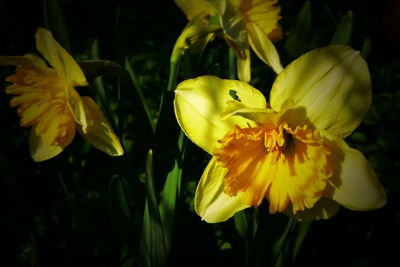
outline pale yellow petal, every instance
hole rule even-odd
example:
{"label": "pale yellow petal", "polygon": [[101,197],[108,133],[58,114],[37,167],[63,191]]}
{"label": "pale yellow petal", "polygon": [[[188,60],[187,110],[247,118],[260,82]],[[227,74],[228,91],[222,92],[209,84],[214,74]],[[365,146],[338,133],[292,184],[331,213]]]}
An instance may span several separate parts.
{"label": "pale yellow petal", "polygon": [[251,79],[251,60],[250,53],[249,49],[245,49],[244,52],[245,58],[237,57],[237,72],[239,80],[243,81],[244,82],[249,83]]}
{"label": "pale yellow petal", "polygon": [[358,52],[349,47],[336,45],[319,48],[305,54],[294,61],[279,74],[273,85],[270,96],[270,102],[272,109],[279,112],[283,104],[287,99],[291,99],[295,102],[293,108],[304,108],[308,119],[320,130],[326,130],[342,138],[348,135],[358,126],[368,110],[371,103],[371,85],[370,76],[367,65],[365,61]]}
{"label": "pale yellow petal", "polygon": [[275,30],[279,29],[278,20],[281,18],[279,14],[282,9],[278,6],[275,5],[279,2],[276,0],[242,0],[241,2],[240,11],[245,14],[246,20],[249,23],[255,23],[264,32],[268,35]]}
{"label": "pale yellow petal", "polygon": [[279,55],[274,45],[265,32],[254,23],[248,23],[246,27],[248,32],[250,46],[256,54],[261,60],[272,68],[275,73],[279,74],[283,69],[281,64]]}
{"label": "pale yellow petal", "polygon": [[174,107],[177,120],[185,134],[196,144],[206,151],[211,154],[214,148],[218,144],[217,140],[221,139],[224,135],[236,125],[243,127],[247,127],[247,123],[254,125],[252,121],[246,119],[239,116],[232,116],[228,119],[222,121],[221,117],[223,112],[227,106],[227,102],[233,100],[232,92],[235,92],[236,96],[241,103],[250,107],[256,108],[265,109],[267,104],[265,99],[261,92],[244,82],[232,80],[226,80],[213,76],[202,76],[195,79],[187,80],[179,84],[175,92]]}
{"label": "pale yellow petal", "polygon": [[22,66],[26,68],[32,69],[33,68],[43,69],[47,68],[47,66],[45,62],[39,57],[35,55],[31,54],[27,54],[23,56],[0,56],[0,65],[11,65]]}
{"label": "pale yellow petal", "polygon": [[[20,125],[23,126],[29,126],[40,116],[51,108],[49,101],[36,101],[31,104],[28,104],[24,105],[24,109],[19,108],[20,121]],[[22,96],[17,96],[19,97],[14,97],[10,102],[11,106],[15,106],[21,104],[17,102]],[[23,96],[27,96],[26,94]]]}
{"label": "pale yellow petal", "polygon": [[82,129],[84,133],[86,133],[88,125],[88,120],[86,112],[85,105],[82,99],[78,93],[76,92],[74,88],[70,87],[71,88],[67,89],[68,93],[67,103],[74,118],[74,119],[78,125],[79,124]]}
{"label": "pale yellow petal", "polygon": [[213,6],[212,4],[205,0],[175,0],[175,2],[179,8],[183,11],[189,21],[190,20],[199,14],[203,13],[211,16],[215,15],[217,11],[216,10]]}
{"label": "pale yellow petal", "polygon": [[190,21],[188,23],[179,36],[175,43],[171,57],[171,61],[177,61],[184,54],[185,50],[189,49],[193,52],[199,52],[203,49],[206,44],[214,38],[215,34],[220,28],[218,25],[204,23],[203,19],[200,15],[195,17]]}
{"label": "pale yellow petal", "polygon": [[298,220],[299,221],[311,221],[317,219],[317,220],[322,219],[328,219],[332,217],[339,211],[340,207],[340,205],[336,202],[328,198],[322,197],[317,201],[313,207],[304,211],[298,211],[298,212],[294,214],[291,206],[290,205],[284,213],[286,214],[286,215]]}
{"label": "pale yellow petal", "polygon": [[38,28],[35,35],[37,48],[45,58],[56,71],[64,86],[67,98],[68,104],[74,117],[76,122],[85,128],[87,124],[85,113],[83,111],[83,104],[77,92],[74,90],[73,86],[87,86],[88,84],[82,70],[72,57],[72,56],[68,54],[66,50],[57,43],[50,31],[43,28]]}
{"label": "pale yellow petal", "polygon": [[40,136],[36,134],[36,126],[33,126],[30,131],[29,142],[29,148],[31,156],[35,162],[38,162],[47,160],[56,156],[63,151],[64,147],[63,147],[59,145],[52,145],[46,144]]}
{"label": "pale yellow petal", "polygon": [[88,97],[82,97],[82,98],[88,119],[88,126],[86,132],[85,132],[78,128],[83,137],[89,141],[93,146],[102,151],[112,156],[118,156],[123,155],[124,151],[120,142],[109,123],[106,119],[101,111],[92,98]]}
{"label": "pale yellow petal", "polygon": [[350,209],[363,211],[380,208],[386,204],[386,193],[377,176],[362,153],[355,149],[349,147],[344,141],[336,140],[336,143],[332,145],[332,153],[334,165],[334,173],[330,187],[326,193],[326,195],[336,201],[343,206]]}
{"label": "pale yellow petal", "polygon": [[222,222],[227,220],[239,211],[249,207],[248,205],[243,204],[241,200],[242,196],[242,192],[233,197],[228,196],[223,192],[224,188],[224,177],[227,171],[228,170],[219,166],[215,158],[212,158],[205,169],[197,187],[195,195],[195,209],[198,215],[207,222],[212,223]]}
{"label": "pale yellow petal", "polygon": [[64,48],[60,46],[53,36],[51,32],[43,28],[38,28],[35,35],[36,39],[36,47],[44,57],[56,71],[63,82],[69,85],[76,86],[87,86],[88,84],[84,75],[81,69],[72,57]]}

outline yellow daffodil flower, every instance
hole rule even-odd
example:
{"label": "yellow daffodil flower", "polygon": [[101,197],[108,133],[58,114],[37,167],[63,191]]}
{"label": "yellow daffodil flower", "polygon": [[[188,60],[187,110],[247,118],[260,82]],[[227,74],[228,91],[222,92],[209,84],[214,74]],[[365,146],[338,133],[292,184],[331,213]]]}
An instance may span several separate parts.
{"label": "yellow daffodil flower", "polygon": [[343,139],[354,131],[361,122],[371,104],[371,83],[367,64],[357,51],[345,46],[329,46],[308,52],[291,63],[278,75],[272,87],[268,104],[261,92],[244,82],[232,80],[225,80],[212,76],[204,76],[184,81],[177,86],[174,104],[177,121],[186,135],[195,143],[213,156],[203,173],[195,194],[195,210],[206,222],[218,222],[225,221],[239,211],[251,206],[258,207],[265,198],[269,201],[269,213],[281,212],[299,220],[324,219],[329,218],[336,213],[341,205],[352,210],[369,210],[379,208],[386,204],[386,194],[375,173],[362,153],[348,146]]}
{"label": "yellow daffodil flower", "polygon": [[277,74],[283,69],[279,56],[271,40],[279,40],[282,36],[282,32],[278,22],[279,19],[280,7],[276,5],[278,0],[175,0],[176,4],[180,7],[187,17],[189,21],[189,23],[178,40],[176,47],[187,48],[189,44],[193,44],[201,40],[211,40],[215,33],[222,30],[226,41],[235,52],[238,58],[237,65],[237,70],[239,79],[246,82],[250,81],[250,54],[249,47],[251,47],[258,57],[272,68]]}
{"label": "yellow daffodil flower", "polygon": [[43,161],[58,155],[67,146],[71,143],[77,130],[95,147],[112,156],[122,155],[124,151],[119,141],[105,117],[92,98],[86,96],[80,97],[73,86],[88,86],[87,81],[80,67],[74,60],[54,39],[51,33],[45,29],[38,28],[35,36],[37,49],[53,68],[49,67],[44,60],[37,56],[32,54],[21,56],[0,56],[0,65],[16,65],[16,73],[5,79],[12,84],[6,88],[6,93],[16,95],[10,102],[11,107],[17,107],[21,126],[28,127],[32,126],[29,138],[29,146],[31,155],[34,161]]}

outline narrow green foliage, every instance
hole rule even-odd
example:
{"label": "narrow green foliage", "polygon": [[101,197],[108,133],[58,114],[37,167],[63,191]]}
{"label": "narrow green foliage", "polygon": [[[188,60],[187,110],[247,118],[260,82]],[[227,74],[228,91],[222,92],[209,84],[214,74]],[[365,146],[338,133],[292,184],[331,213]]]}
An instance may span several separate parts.
{"label": "narrow green foliage", "polygon": [[276,266],[283,266],[283,264],[286,258],[286,252],[287,252],[285,248],[287,248],[290,234],[295,226],[297,220],[289,218],[286,228],[284,230],[281,235],[271,248],[271,255],[272,263]]}
{"label": "narrow green foliage", "polygon": [[[107,97],[103,80],[101,76],[99,76],[95,78],[94,77],[93,84],[99,96],[104,110],[106,114],[106,116],[114,129],[117,129],[115,121],[113,120],[112,113],[109,106],[110,102]],[[95,39],[92,44],[91,51],[91,55],[92,59],[96,59],[100,58],[99,44],[97,39]],[[85,75],[87,75],[86,73],[85,71]]]}
{"label": "narrow green foliage", "polygon": [[371,39],[369,36],[364,42],[361,50],[361,54],[363,57],[363,58],[367,59],[371,53],[372,48],[372,44]]}
{"label": "narrow green foliage", "polygon": [[178,76],[181,59],[181,57],[179,57],[175,59],[170,61],[170,67],[169,78],[167,87],[167,91],[173,91],[175,88],[177,84],[177,76]]}
{"label": "narrow green foliage", "polygon": [[134,86],[136,94],[139,97],[140,101],[138,101],[142,106],[147,119],[147,123],[149,124],[151,128],[153,133],[155,132],[155,123],[153,122],[149,107],[148,106],[142,89],[139,83],[136,75],[128,59],[128,58],[125,57],[125,67],[127,71]]}
{"label": "narrow green foliage", "polygon": [[68,190],[68,189],[65,184],[64,181],[63,177],[61,173],[58,174],[60,182],[60,183],[65,194],[69,207],[70,206],[72,213],[74,208],[72,198]]}
{"label": "narrow green foliage", "polygon": [[153,267],[166,266],[168,259],[168,255],[165,243],[163,227],[159,210],[158,203],[154,186],[153,165],[153,154],[152,150],[149,150],[146,162],[146,189],[147,195],[143,217],[142,233],[140,247],[140,266]]}
{"label": "narrow green foliage", "polygon": [[131,213],[129,207],[129,203],[128,196],[129,192],[125,192],[127,191],[125,183],[122,181],[121,177],[117,176],[114,176],[111,180],[109,186],[109,197],[111,213],[112,213],[114,218],[120,217],[127,221],[131,221]]}
{"label": "narrow green foliage", "polygon": [[330,43],[333,44],[337,44],[350,45],[351,43],[351,39],[353,28],[353,13],[352,11],[348,11],[342,18],[336,29],[336,30],[332,38]]}
{"label": "narrow green foliage", "polygon": [[55,38],[67,51],[71,51],[71,47],[70,40],[63,13],[58,0],[43,0],[43,7],[44,21],[45,27],[52,32]]}
{"label": "narrow green foliage", "polygon": [[38,267],[40,266],[39,262],[38,251],[38,247],[35,235],[35,233],[31,232],[29,238],[30,247],[31,251],[30,252],[30,262],[32,267]]}
{"label": "narrow green foliage", "polygon": [[312,223],[313,222],[298,222],[296,228],[296,234],[294,238],[293,245],[293,251],[292,258],[292,262],[294,262],[299,252],[305,238],[311,227]]}
{"label": "narrow green foliage", "polygon": [[245,210],[239,212],[234,215],[234,221],[235,227],[240,236],[244,239],[245,239],[248,231],[249,221],[249,217]]}
{"label": "narrow green foliage", "polygon": [[115,175],[110,181],[108,188],[108,204],[110,211],[112,221],[114,224],[119,237],[128,247],[133,241],[129,239],[133,237],[132,231],[132,227],[133,217],[131,212],[129,203],[130,203],[131,192],[129,191],[127,182],[120,176]]}
{"label": "narrow green foliage", "polygon": [[184,146],[185,140],[184,134],[181,131],[178,142],[178,152],[179,156],[174,160],[174,164],[172,169],[167,175],[166,181],[161,195],[160,208],[159,206],[161,218],[163,225],[166,248],[169,254],[171,250],[172,246],[172,238],[174,227],[175,215],[176,203],[179,198],[181,189],[182,169],[181,162],[183,161],[185,152],[186,151]]}
{"label": "narrow green foliage", "polygon": [[162,190],[160,205],[159,209],[163,226],[166,249],[170,254],[172,246],[172,238],[174,227],[175,216],[176,202],[180,194],[180,186],[181,182],[182,168],[178,164],[176,159],[174,163],[173,169],[168,173],[163,191]]}
{"label": "narrow green foliage", "polygon": [[296,58],[302,54],[307,50],[308,46],[311,36],[312,32],[311,25],[311,5],[309,1],[306,1],[303,5],[298,14],[289,32],[289,35],[285,43],[285,48],[292,57]]}
{"label": "narrow green foliage", "polygon": [[229,48],[229,79],[231,79],[233,80],[237,78],[236,71],[236,56],[232,48]]}

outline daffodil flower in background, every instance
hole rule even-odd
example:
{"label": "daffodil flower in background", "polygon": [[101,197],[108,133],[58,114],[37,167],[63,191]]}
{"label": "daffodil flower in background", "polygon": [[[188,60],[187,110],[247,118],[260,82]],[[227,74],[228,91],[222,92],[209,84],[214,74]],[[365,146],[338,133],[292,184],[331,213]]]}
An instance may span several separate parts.
{"label": "daffodil flower in background", "polygon": [[280,7],[276,5],[278,0],[180,0],[175,0],[176,4],[180,7],[187,17],[189,21],[189,23],[182,33],[175,46],[174,51],[183,51],[192,45],[208,41],[214,38],[217,33],[222,31],[225,39],[237,56],[237,70],[239,79],[248,83],[251,77],[250,68],[250,53],[249,46],[256,53],[258,57],[272,68],[277,74],[283,69],[276,49],[271,40],[279,40],[282,36],[282,32],[278,22],[280,18]]}
{"label": "daffodil flower in background", "polygon": [[362,153],[348,146],[343,139],[350,134],[358,127],[370,106],[372,97],[369,71],[365,61],[357,51],[345,46],[329,46],[308,52],[291,63],[278,75],[272,87],[268,104],[262,93],[244,82],[232,80],[224,80],[214,76],[204,76],[184,81],[177,86],[174,104],[177,121],[186,135],[201,148],[213,155],[198,184],[195,196],[195,210],[207,222],[220,222],[226,220],[242,209],[259,206],[265,198],[269,202],[269,213],[279,212],[300,220],[325,219],[335,215],[341,205],[349,209],[362,211],[380,208],[386,203],[386,194],[375,173]]}
{"label": "daffodil flower in background", "polygon": [[30,127],[29,146],[31,155],[34,161],[43,161],[58,155],[67,146],[71,143],[77,130],[94,146],[100,150],[112,156],[118,156],[124,153],[122,146],[105,117],[92,98],[79,95],[73,87],[78,86],[88,86],[87,81],[80,67],[74,60],[54,39],[51,32],[43,28],[38,28],[35,36],[37,49],[53,68],[49,67],[44,60],[37,56],[32,54],[21,56],[0,56],[0,65],[16,65],[16,73],[5,79],[12,84],[6,88],[6,93],[16,95],[10,102],[11,107],[17,107],[21,126]]}

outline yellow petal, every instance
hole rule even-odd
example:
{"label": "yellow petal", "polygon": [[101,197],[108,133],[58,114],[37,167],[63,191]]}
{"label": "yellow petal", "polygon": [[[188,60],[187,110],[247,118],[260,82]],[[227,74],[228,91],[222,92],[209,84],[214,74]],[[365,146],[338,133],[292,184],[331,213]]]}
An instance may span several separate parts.
{"label": "yellow petal", "polygon": [[276,0],[242,0],[241,3],[240,10],[245,16],[247,21],[251,23],[255,23],[264,32],[268,35],[275,30],[280,30],[280,26],[278,24],[278,20],[281,18],[279,14],[282,9],[278,6],[274,6],[279,2]]}
{"label": "yellow petal", "polygon": [[43,56],[57,72],[60,78],[65,84],[75,86],[87,86],[88,84],[84,75],[81,69],[72,57],[64,48],[60,46],[53,36],[51,32],[43,28],[38,28],[35,35],[36,39],[36,46],[37,48]]}
{"label": "yellow petal", "polygon": [[246,119],[239,116],[233,116],[225,120],[221,120],[221,116],[227,105],[227,101],[234,100],[230,93],[235,92],[239,102],[254,108],[266,109],[266,101],[261,92],[246,83],[233,80],[226,80],[213,76],[202,76],[195,79],[190,79],[180,83],[175,91],[174,107],[177,120],[182,129],[189,138],[196,144],[206,151],[211,154],[214,148],[218,144],[217,140],[221,139],[224,135],[236,125],[247,127],[247,123],[254,125],[252,121]]}
{"label": "yellow petal", "polygon": [[[248,107],[244,105],[237,101],[228,101],[226,107],[221,115],[222,120],[228,119],[231,116],[240,116],[263,125],[268,125],[273,127],[277,127],[281,121],[285,121],[292,114],[287,111],[293,106],[293,101],[287,100],[284,104],[282,108],[280,113],[277,113],[273,110],[269,108],[265,109]],[[290,125],[298,126],[295,124],[287,123]],[[291,112],[294,110],[290,110]]]}
{"label": "yellow petal", "polygon": [[386,204],[386,193],[383,187],[379,181],[375,173],[362,153],[355,149],[351,148],[343,141],[336,140],[334,145],[330,146],[333,148],[334,175],[333,173],[331,188],[327,193],[327,196],[331,198],[343,206],[350,209],[363,211],[367,210],[378,209]]}
{"label": "yellow petal", "polygon": [[175,43],[171,57],[171,61],[176,61],[184,54],[185,50],[189,49],[193,52],[198,52],[202,50],[206,44],[214,38],[215,32],[221,28],[217,25],[204,23],[203,19],[200,14],[192,19],[185,27]]}
{"label": "yellow petal", "polygon": [[259,58],[273,69],[275,73],[279,74],[283,68],[281,64],[279,55],[274,45],[265,32],[259,27],[253,23],[248,23],[247,28],[249,39],[250,46]]}
{"label": "yellow petal", "polygon": [[244,82],[249,83],[251,79],[251,64],[250,60],[251,58],[249,49],[245,49],[244,52],[245,58],[237,57],[237,71],[239,80],[240,80]]}
{"label": "yellow petal", "polygon": [[339,211],[340,207],[340,205],[336,202],[328,198],[322,197],[317,201],[313,207],[304,211],[298,211],[295,215],[293,212],[291,207],[287,207],[289,208],[284,212],[286,215],[298,220],[299,221],[311,221],[317,219],[317,220],[322,219],[328,219],[332,217]]}
{"label": "yellow petal", "polygon": [[118,138],[114,132],[111,126],[102,113],[92,98],[88,97],[82,97],[82,98],[88,119],[88,124],[87,131],[85,132],[78,128],[83,137],[87,139],[93,146],[102,151],[112,156],[118,156],[123,155],[124,151],[120,143]]}
{"label": "yellow petal", "polygon": [[270,96],[270,102],[272,109],[279,112],[283,104],[287,99],[291,99],[295,102],[293,108],[305,108],[307,117],[319,130],[326,130],[342,138],[348,135],[358,126],[368,110],[371,103],[371,87],[370,76],[366,62],[357,51],[345,46],[335,45],[313,50],[295,60],[280,73],[273,85]]}
{"label": "yellow petal", "polygon": [[68,104],[74,117],[76,122],[85,128],[87,124],[86,117],[83,108],[83,104],[78,94],[74,89],[73,86],[87,86],[88,84],[82,70],[72,57],[72,56],[68,54],[66,50],[57,43],[50,31],[43,28],[38,28],[36,32],[36,47],[55,70],[64,86],[67,98]]}
{"label": "yellow petal", "polygon": [[76,92],[74,88],[70,87],[71,88],[67,89],[68,92],[67,103],[73,116],[75,121],[79,124],[82,129],[83,132],[86,133],[89,122],[87,116],[84,102],[83,101],[79,94]]}
{"label": "yellow petal", "polygon": [[63,151],[64,147],[63,147],[59,145],[50,145],[44,142],[41,136],[37,135],[36,132],[36,127],[35,125],[31,128],[30,132],[29,141],[29,148],[31,156],[35,162],[38,162],[47,160],[56,156]]}
{"label": "yellow petal", "polygon": [[[32,103],[24,105],[24,109],[19,109],[20,121],[20,125],[23,126],[29,126],[33,124],[36,119],[51,108],[49,101],[36,101]],[[26,95],[22,96],[14,97],[10,102],[11,106],[14,106],[19,105],[21,104],[17,102],[23,97],[28,95],[24,94]]]}
{"label": "yellow petal", "polygon": [[239,211],[249,207],[249,206],[242,203],[241,198],[242,194],[240,193],[233,197],[228,196],[223,192],[224,188],[224,177],[227,171],[227,169],[220,167],[214,158],[212,158],[205,169],[197,187],[195,195],[195,209],[198,215],[207,222],[212,223],[222,222],[227,220]]}
{"label": "yellow petal", "polygon": [[197,15],[201,13],[207,14],[211,16],[215,15],[216,14],[216,10],[213,6],[212,4],[205,0],[175,0],[175,2],[178,6],[184,13],[186,16],[188,20],[190,20]]}
{"label": "yellow petal", "polygon": [[39,57],[35,55],[31,54],[27,54],[23,56],[0,56],[0,65],[13,65],[22,66],[25,68],[31,69],[33,68],[40,69],[44,69],[48,68],[45,62]]}

